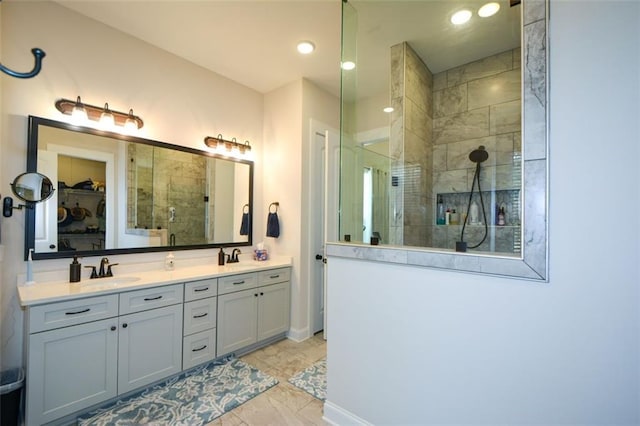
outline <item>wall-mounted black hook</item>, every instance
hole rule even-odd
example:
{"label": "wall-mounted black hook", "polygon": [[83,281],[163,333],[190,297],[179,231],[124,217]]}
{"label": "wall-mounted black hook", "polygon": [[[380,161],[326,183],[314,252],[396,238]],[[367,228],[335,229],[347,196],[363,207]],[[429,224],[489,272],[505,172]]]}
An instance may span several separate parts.
{"label": "wall-mounted black hook", "polygon": [[42,59],[47,55],[44,51],[38,48],[33,48],[31,51],[35,58],[35,64],[33,70],[29,72],[23,73],[17,72],[10,69],[1,64],[0,65],[0,71],[17,78],[31,78],[37,75],[41,71]]}

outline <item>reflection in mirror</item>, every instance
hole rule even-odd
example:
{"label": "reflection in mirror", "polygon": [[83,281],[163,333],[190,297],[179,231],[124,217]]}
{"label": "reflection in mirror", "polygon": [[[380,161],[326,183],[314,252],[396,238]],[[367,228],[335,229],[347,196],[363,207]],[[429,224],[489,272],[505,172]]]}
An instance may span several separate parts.
{"label": "reflection in mirror", "polygon": [[12,192],[20,199],[27,202],[33,202],[35,203],[44,201],[48,199],[53,195],[54,189],[52,182],[47,176],[39,173],[23,173],[15,178],[11,184]]}
{"label": "reflection in mirror", "polygon": [[34,247],[34,259],[68,257],[74,254],[93,255],[215,247],[225,245],[251,245],[251,229],[241,235],[240,229],[244,205],[251,205],[253,163],[249,161],[221,158],[207,152],[144,139],[79,127],[30,116],[28,167],[53,177],[51,185],[58,188],[50,200],[36,207],[35,212],[27,216],[25,251]]}
{"label": "reflection in mirror", "polygon": [[[505,3],[495,16],[484,18],[474,17],[467,23],[457,27],[450,22],[450,17],[462,4],[456,1],[376,2],[352,0],[343,8],[343,61],[357,57],[357,69],[343,72],[343,88],[341,204],[340,234],[349,234],[352,241],[369,242],[371,237],[378,235],[384,244],[454,250],[459,240],[475,251],[519,255],[521,248],[521,90],[520,6],[510,7]],[[488,157],[478,162],[470,158],[470,154],[481,146]]]}

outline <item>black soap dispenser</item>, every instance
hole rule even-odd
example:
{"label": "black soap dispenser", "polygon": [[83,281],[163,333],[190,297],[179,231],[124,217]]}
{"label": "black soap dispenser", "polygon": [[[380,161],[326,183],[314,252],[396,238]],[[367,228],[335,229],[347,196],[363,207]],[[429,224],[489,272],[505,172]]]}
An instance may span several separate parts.
{"label": "black soap dispenser", "polygon": [[222,247],[221,246],[218,256],[218,265],[222,265],[221,266],[225,264],[225,258],[226,254],[224,252]]}
{"label": "black soap dispenser", "polygon": [[81,278],[81,265],[78,261],[78,260],[77,256],[74,256],[73,261],[70,265],[70,269],[69,282],[73,283],[78,282],[80,282]]}

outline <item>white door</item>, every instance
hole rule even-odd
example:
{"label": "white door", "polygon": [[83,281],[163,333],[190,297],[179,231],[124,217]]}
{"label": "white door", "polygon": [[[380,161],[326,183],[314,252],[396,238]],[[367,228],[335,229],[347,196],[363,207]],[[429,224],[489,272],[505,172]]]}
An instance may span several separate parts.
{"label": "white door", "polygon": [[311,287],[310,291],[311,299],[311,330],[314,334],[324,329],[326,339],[326,323],[324,302],[326,298],[325,273],[325,241],[338,241],[338,237],[339,153],[339,138],[338,131],[312,119],[311,125],[313,145],[311,163],[311,190],[310,199],[312,204],[310,210],[311,214],[310,223],[314,225],[310,235],[313,260],[311,271]]}
{"label": "white door", "polygon": [[51,152],[44,150],[38,150],[38,155],[37,168],[38,172],[48,177],[51,181],[54,188],[54,192],[51,198],[44,202],[35,204],[35,235],[34,248],[36,253],[58,252],[57,241],[58,237],[57,230],[57,217],[58,195],[57,185],[58,181],[58,156],[56,152]]}

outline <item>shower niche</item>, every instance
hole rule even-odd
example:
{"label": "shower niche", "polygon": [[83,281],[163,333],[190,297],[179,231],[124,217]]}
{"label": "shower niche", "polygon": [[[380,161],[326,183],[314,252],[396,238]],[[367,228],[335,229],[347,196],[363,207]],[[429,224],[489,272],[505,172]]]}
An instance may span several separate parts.
{"label": "shower niche", "polygon": [[[470,192],[437,193],[435,200],[442,199],[443,210],[457,213],[459,219],[438,224],[438,201],[434,204],[433,216],[434,220],[431,225],[432,247],[447,249],[454,247],[456,242],[461,240],[462,227],[465,226],[464,240],[471,246],[478,244],[483,240],[485,231],[488,235],[477,248],[478,251],[507,253],[517,254],[521,252],[521,198],[519,189],[482,191],[482,202],[479,193],[474,192],[471,197],[471,204],[478,206],[478,222],[472,222],[468,210]],[[503,221],[499,220],[500,208],[504,213]],[[483,212],[483,205],[486,216],[486,221]]]}

